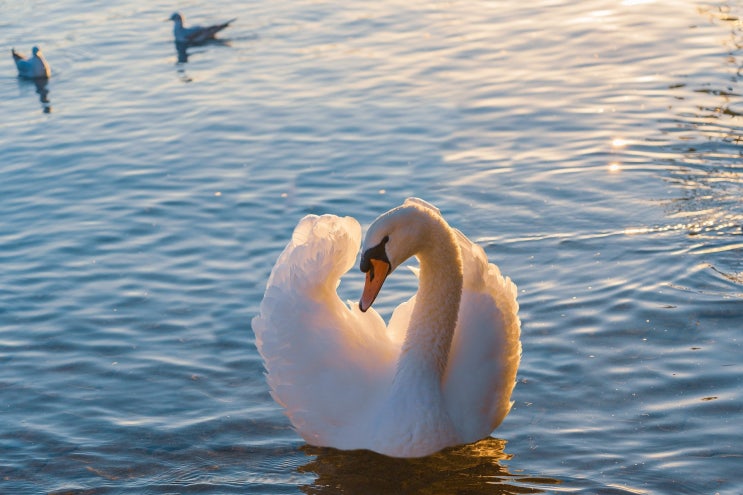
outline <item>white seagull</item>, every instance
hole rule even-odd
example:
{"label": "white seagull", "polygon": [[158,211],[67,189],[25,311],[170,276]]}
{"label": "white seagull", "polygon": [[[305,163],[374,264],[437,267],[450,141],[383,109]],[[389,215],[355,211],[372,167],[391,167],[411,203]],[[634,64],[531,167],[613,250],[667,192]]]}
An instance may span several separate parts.
{"label": "white seagull", "polygon": [[236,18],[225,22],[221,24],[206,26],[194,26],[186,28],[184,25],[184,18],[180,13],[176,12],[168,19],[174,22],[174,34],[176,43],[191,44],[199,44],[214,39],[216,34],[230,25]]}
{"label": "white seagull", "polygon": [[12,47],[11,51],[19,73],[20,77],[31,79],[49,78],[51,75],[51,71],[49,66],[41,51],[38,47],[34,46],[32,50],[32,55],[29,59],[17,52]]}

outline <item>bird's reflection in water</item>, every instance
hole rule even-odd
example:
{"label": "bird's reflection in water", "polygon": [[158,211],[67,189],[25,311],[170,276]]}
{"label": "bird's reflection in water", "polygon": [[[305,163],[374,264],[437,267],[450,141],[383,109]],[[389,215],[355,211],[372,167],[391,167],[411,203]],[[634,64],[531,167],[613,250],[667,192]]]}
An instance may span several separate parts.
{"label": "bird's reflection in water", "polygon": [[44,113],[51,113],[52,109],[50,100],[49,99],[48,79],[44,78],[34,79],[34,83],[36,87],[37,95],[38,93],[40,101]]}
{"label": "bird's reflection in water", "polygon": [[388,493],[403,494],[425,493],[430,494],[445,494],[460,493],[497,495],[539,493],[553,488],[561,482],[553,479],[511,474],[500,462],[511,457],[503,451],[507,442],[499,439],[489,438],[473,444],[451,448],[425,458],[402,459],[392,458],[364,450],[348,451],[308,446],[301,447],[305,453],[316,458],[297,469],[303,473],[314,473],[317,477],[313,483],[302,487],[303,492],[309,494],[384,494]]}
{"label": "bird's reflection in water", "polygon": [[177,64],[179,77],[184,83],[192,82],[193,80],[186,72],[185,66],[189,61],[189,50],[210,45],[232,46],[231,45],[229,40],[215,39],[199,43],[188,43],[175,41],[175,45],[177,56]]}
{"label": "bird's reflection in water", "polygon": [[187,83],[193,81],[186,72],[185,68],[185,64],[188,63],[188,49],[189,45],[187,43],[177,42],[176,40],[175,44],[177,55],[177,69],[179,77],[182,81]]}
{"label": "bird's reflection in water", "polygon": [[188,54],[187,50],[189,46],[187,43],[177,42],[176,40],[175,44],[176,50],[178,57],[178,64],[184,64],[188,62]]}
{"label": "bird's reflection in water", "polygon": [[22,89],[28,85],[33,84],[39,97],[39,100],[41,104],[43,113],[52,113],[52,108],[49,96],[49,79],[45,78],[26,79],[20,78],[18,79],[19,87]]}

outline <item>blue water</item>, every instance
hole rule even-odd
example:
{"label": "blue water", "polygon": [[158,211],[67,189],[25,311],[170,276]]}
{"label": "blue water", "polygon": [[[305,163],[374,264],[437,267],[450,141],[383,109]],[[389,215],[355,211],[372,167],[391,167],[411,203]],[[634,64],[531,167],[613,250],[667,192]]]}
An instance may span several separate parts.
{"label": "blue water", "polygon": [[[743,494],[743,446],[743,165],[742,8],[737,4],[664,0],[561,2],[292,2],[181,2],[188,24],[238,19],[224,34],[225,42],[189,50],[187,62],[179,63],[168,18],[176,6],[160,1],[125,0],[114,5],[60,1],[0,2],[1,50],[43,48],[54,74],[45,88],[17,79],[9,52],[0,64],[0,493],[74,494],[277,493],[635,493]],[[412,194],[439,206],[448,220],[477,242],[519,287],[524,351],[511,413],[490,439],[423,459],[400,461],[364,452],[342,452],[305,446],[269,396],[250,326],[271,268],[297,221],[308,212],[352,215],[365,225]],[[415,279],[399,274],[376,303],[385,314],[415,289]],[[363,279],[353,270],[340,287],[344,296],[357,300]]]}

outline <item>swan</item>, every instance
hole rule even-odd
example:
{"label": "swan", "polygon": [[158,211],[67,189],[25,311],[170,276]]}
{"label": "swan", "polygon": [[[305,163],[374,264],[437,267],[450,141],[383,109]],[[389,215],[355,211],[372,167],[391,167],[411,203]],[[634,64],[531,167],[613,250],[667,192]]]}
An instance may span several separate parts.
{"label": "swan", "polygon": [[220,24],[205,26],[193,26],[186,28],[184,25],[184,17],[179,13],[175,11],[168,20],[174,21],[174,35],[176,43],[181,43],[189,45],[199,44],[214,39],[216,34],[227,27],[237,19],[235,18]]}
{"label": "swan", "polygon": [[32,56],[28,58],[18,52],[13,47],[11,50],[12,56],[15,62],[20,77],[30,79],[48,79],[51,75],[51,71],[48,64],[41,51],[36,45],[32,49]]}
{"label": "swan", "polygon": [[[290,241],[272,268],[259,312],[251,321],[273,399],[281,405],[297,433],[309,444],[340,449],[366,449],[394,457],[424,457],[450,446],[472,443],[490,435],[508,413],[521,355],[520,330],[515,284],[487,260],[484,250],[448,225],[437,208],[419,198],[408,198],[403,204],[379,216],[368,229],[361,252],[360,269],[367,275],[359,303],[343,303],[336,292],[341,277],[355,262],[361,239],[361,227],[353,217],[307,215],[297,224]],[[418,292],[396,308],[387,326],[379,314],[371,307],[386,278],[406,259],[415,256],[419,259]]]}

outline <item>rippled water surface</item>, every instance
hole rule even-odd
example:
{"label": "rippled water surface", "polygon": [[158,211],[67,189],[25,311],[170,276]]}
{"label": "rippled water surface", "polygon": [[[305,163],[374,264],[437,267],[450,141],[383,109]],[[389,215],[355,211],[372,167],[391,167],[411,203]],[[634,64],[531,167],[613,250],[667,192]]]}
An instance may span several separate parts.
{"label": "rippled water surface", "polygon": [[[743,8],[738,4],[666,0],[559,2],[225,2],[31,2],[0,2],[0,212],[0,492],[68,494],[284,493],[602,493],[743,494],[743,158]],[[482,245],[488,254],[519,286],[524,352],[511,413],[490,439],[421,459],[401,461],[365,452],[343,452],[305,446],[268,394],[249,321],[258,307],[269,271],[299,218],[308,213],[352,214],[364,225],[411,194],[439,205],[448,220]],[[224,34],[225,42],[191,49],[179,64],[167,17],[177,8],[196,23],[239,18]],[[9,49],[29,50],[39,43],[54,74],[46,88],[16,78]],[[415,279],[400,274],[378,302],[385,315],[415,288]],[[363,279],[353,270],[340,287],[345,297],[356,299]]]}

